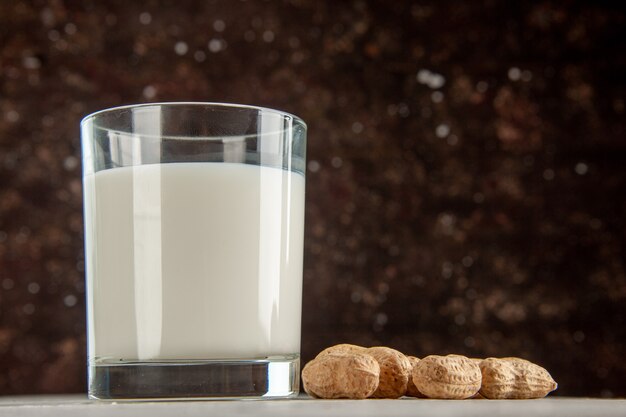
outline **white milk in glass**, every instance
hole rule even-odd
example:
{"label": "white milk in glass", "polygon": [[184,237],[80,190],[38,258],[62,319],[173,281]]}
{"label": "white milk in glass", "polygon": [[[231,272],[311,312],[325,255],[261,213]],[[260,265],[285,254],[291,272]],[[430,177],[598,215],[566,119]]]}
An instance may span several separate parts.
{"label": "white milk in glass", "polygon": [[85,176],[86,249],[88,253],[87,276],[89,284],[89,357],[98,360],[132,360],[251,358],[297,354],[300,349],[300,336],[305,178],[300,174],[275,168],[233,163],[165,163],[104,170]]}

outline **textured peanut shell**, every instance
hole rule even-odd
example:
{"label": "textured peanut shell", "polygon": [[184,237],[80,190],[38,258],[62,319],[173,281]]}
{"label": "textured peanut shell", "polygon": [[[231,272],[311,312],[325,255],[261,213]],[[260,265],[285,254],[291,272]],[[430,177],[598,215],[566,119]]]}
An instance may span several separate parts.
{"label": "textured peanut shell", "polygon": [[452,355],[444,356],[432,355],[424,358],[417,363],[412,373],[412,379],[415,385],[420,392],[429,398],[446,399],[463,399],[472,397],[479,391],[481,384],[481,372],[479,367],[475,362],[464,356],[458,355]]}
{"label": "textured peanut shell", "polygon": [[519,358],[487,358],[481,362],[480,367],[482,375],[482,386],[479,392],[485,397],[491,399],[521,399],[542,398],[557,388],[557,384],[547,370],[529,361]]}
{"label": "textured peanut shell", "polygon": [[316,358],[318,358],[324,355],[331,353],[364,353],[367,349],[363,347],[357,345],[349,344],[338,344],[333,346],[332,346],[325,349],[318,354]]}
{"label": "textured peanut shell", "polygon": [[412,368],[409,359],[402,353],[394,349],[380,346],[382,347],[376,347],[368,348],[365,353],[372,356],[378,363],[380,367],[380,376],[378,388],[372,395],[373,398],[398,398],[406,394],[408,382]]}
{"label": "textured peanut shell", "polygon": [[[420,398],[425,398],[425,397],[417,388],[413,382],[412,378],[410,376],[407,385],[407,390],[405,395],[408,396]],[[413,369],[420,360],[419,358],[412,356],[407,356],[408,359],[411,364],[411,370]]]}
{"label": "textured peanut shell", "polygon": [[372,395],[378,386],[380,371],[379,365],[372,356],[358,353],[329,353],[315,359],[306,364],[302,372],[302,379],[305,392],[314,397],[329,399],[340,398],[363,399]]}

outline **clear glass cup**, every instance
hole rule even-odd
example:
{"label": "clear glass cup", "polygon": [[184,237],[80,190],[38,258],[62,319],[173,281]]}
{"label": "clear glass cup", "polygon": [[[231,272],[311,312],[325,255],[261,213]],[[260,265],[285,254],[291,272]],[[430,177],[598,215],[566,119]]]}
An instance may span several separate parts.
{"label": "clear glass cup", "polygon": [[91,399],[122,399],[272,398],[296,396],[299,390],[299,370],[304,212],[306,125],[299,117],[266,108],[214,103],[155,103],[113,108],[88,115],[81,123],[84,196],[86,269],[88,312],[88,388]]}

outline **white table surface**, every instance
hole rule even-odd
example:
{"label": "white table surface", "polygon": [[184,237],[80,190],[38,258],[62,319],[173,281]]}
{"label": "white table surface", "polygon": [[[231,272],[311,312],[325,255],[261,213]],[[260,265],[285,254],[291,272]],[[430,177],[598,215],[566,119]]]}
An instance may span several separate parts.
{"label": "white table surface", "polygon": [[237,416],[282,417],[311,416],[322,417],[357,416],[362,417],[411,416],[462,417],[529,416],[556,416],[571,417],[582,416],[601,417],[626,416],[626,399],[617,399],[613,400],[581,398],[563,398],[555,397],[536,400],[430,400],[407,398],[396,400],[314,400],[302,395],[299,399],[281,400],[205,401],[155,402],[104,402],[92,401],[81,395],[58,395],[56,396],[30,396],[0,397],[0,416],[57,416],[61,417],[96,416],[147,416],[151,417],[180,416]]}

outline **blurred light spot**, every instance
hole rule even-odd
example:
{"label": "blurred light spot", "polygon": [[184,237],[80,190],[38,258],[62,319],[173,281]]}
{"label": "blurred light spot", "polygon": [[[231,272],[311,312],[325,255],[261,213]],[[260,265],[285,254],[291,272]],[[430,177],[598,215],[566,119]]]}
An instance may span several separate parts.
{"label": "blurred light spot", "polygon": [[417,286],[424,286],[425,282],[425,281],[424,277],[418,275],[411,278],[411,283]]}
{"label": "blurred light spot", "polygon": [[472,300],[476,299],[478,295],[476,291],[477,290],[472,289],[468,289],[466,292],[466,297],[468,300]]}
{"label": "blurred light spot", "polygon": [[435,132],[436,136],[440,138],[444,138],[447,137],[450,132],[450,129],[448,125],[446,124],[441,124],[437,126]]}
{"label": "blurred light spot", "polygon": [[410,111],[408,107],[405,103],[399,103],[397,109],[398,114],[402,117],[405,118],[409,116],[410,115]]}
{"label": "blurred light spot", "polygon": [[[304,60],[305,56],[301,51],[298,51],[294,52],[291,59],[294,64],[299,64]],[[345,107],[345,103],[343,103],[338,100],[338,104],[343,107],[344,105]]]}
{"label": "blurred light spot", "polygon": [[188,51],[188,47],[187,43],[183,42],[184,41],[180,41],[176,43],[174,47],[175,53],[178,55],[185,55]]}
{"label": "blurred light spot", "polygon": [[464,315],[462,314],[457,314],[454,319],[455,323],[460,326],[465,324],[466,323],[466,319]]}
{"label": "blurred light spot", "polygon": [[41,62],[37,57],[31,56],[25,56],[22,60],[22,64],[24,68],[29,69],[39,69],[41,66]]}
{"label": "blurred light spot", "polygon": [[208,44],[208,48],[211,52],[216,53],[222,50],[222,42],[218,39],[211,39]]}
{"label": "blurred light spot", "polygon": [[528,70],[523,70],[521,74],[521,80],[525,82],[531,81],[533,76],[532,77],[532,72],[531,72]]}
{"label": "blurred light spot", "polygon": [[364,127],[363,126],[360,122],[354,122],[352,125],[352,131],[356,134],[358,134],[362,132]]}
{"label": "blurred light spot", "polygon": [[194,53],[194,59],[198,62],[204,62],[206,59],[206,55],[203,51],[199,50]]}
{"label": "blurred light spot", "polygon": [[46,115],[42,117],[42,122],[43,126],[47,127],[51,127],[54,123],[54,119],[53,117],[49,115]]}
{"label": "blurred light spot", "polygon": [[77,297],[71,294],[66,296],[65,296],[63,301],[66,306],[68,307],[72,307],[76,305],[77,301]]}
{"label": "blurred light spot", "polygon": [[477,92],[481,93],[485,93],[488,89],[488,83],[484,81],[480,81],[476,84],[476,88]]}
{"label": "blurred light spot", "polygon": [[543,178],[548,181],[550,181],[554,179],[555,177],[555,172],[551,169],[545,169],[543,173]]}
{"label": "blurred light spot", "polygon": [[449,135],[446,141],[447,141],[448,145],[453,146],[457,144],[458,142],[458,138],[456,135],[452,134],[453,135]]}
{"label": "blurred light spot", "polygon": [[433,74],[430,80],[427,85],[432,89],[437,89],[442,87],[445,83],[445,78],[441,75],[437,74]]}
{"label": "blurred light spot", "polygon": [[473,337],[469,336],[464,339],[464,343],[466,347],[471,348],[475,346],[475,340]]}
{"label": "blurred light spot", "polygon": [[448,214],[442,214],[440,218],[440,220],[441,224],[445,227],[452,227],[456,219],[454,215]]}
{"label": "blurred light spot", "polygon": [[463,289],[467,288],[469,283],[466,277],[461,277],[457,279],[457,287],[462,290]]}
{"label": "blurred light spot", "polygon": [[520,80],[521,76],[521,71],[520,69],[516,67],[513,67],[508,70],[508,78],[513,81],[517,81]]}
{"label": "blurred light spot", "polygon": [[14,288],[14,284],[15,285],[13,280],[9,278],[5,278],[2,282],[2,288],[6,290],[10,290]]}
{"label": "blurred light spot", "polygon": [[453,267],[452,263],[448,262],[444,262],[442,265],[442,270],[441,274],[444,279],[448,279],[452,277],[453,273]]}
{"label": "blurred light spot", "polygon": [[152,19],[152,17],[150,13],[146,12],[142,12],[139,16],[139,22],[144,25],[147,25],[151,23]]}
{"label": "blurred light spot", "polygon": [[358,303],[361,301],[362,297],[360,292],[356,291],[355,291],[351,293],[351,301],[354,303]]}
{"label": "blurred light spot", "polygon": [[298,48],[300,46],[300,42],[298,38],[294,36],[293,36],[289,38],[288,42],[290,47],[296,49],[294,48]]}
{"label": "blurred light spot", "polygon": [[315,160],[310,160],[307,166],[309,171],[314,173],[319,171],[320,170],[320,166],[319,162]]}
{"label": "blurred light spot", "polygon": [[56,22],[55,16],[53,11],[49,8],[47,7],[42,10],[40,15],[42,22],[44,25],[49,27],[53,26]]}
{"label": "blurred light spot", "polygon": [[218,19],[213,22],[213,29],[217,32],[222,32],[225,30],[226,26],[224,21],[219,19]]}
{"label": "blurred light spot", "polygon": [[422,70],[419,70],[416,77],[417,81],[421,84],[426,84],[428,81],[430,77],[430,71],[424,69],[420,69]]}
{"label": "blurred light spot", "polygon": [[388,321],[388,316],[384,313],[378,313],[375,318],[375,321],[377,325],[384,326]]}
{"label": "blurred light spot", "polygon": [[581,343],[583,342],[585,338],[585,334],[581,331],[578,331],[574,332],[572,337],[575,342],[577,343]]}
{"label": "blurred light spot", "polygon": [[155,87],[151,85],[147,85],[143,90],[143,96],[148,99],[152,99],[156,96],[157,92],[157,91]]}
{"label": "blurred light spot", "polygon": [[59,39],[55,44],[56,49],[63,51],[67,49],[68,45],[68,43],[63,39]]}
{"label": "blurred light spot", "polygon": [[77,28],[75,24],[71,23],[67,23],[64,27],[64,29],[65,33],[69,35],[73,35],[77,32]]}
{"label": "blurred light spot", "polygon": [[334,156],[331,161],[331,165],[335,168],[339,168],[341,167],[343,162],[341,158],[337,156]]}
{"label": "blurred light spot", "polygon": [[56,30],[51,30],[49,31],[48,32],[48,39],[51,41],[55,42],[59,40],[60,38],[60,33]]}
{"label": "blurred light spot", "polygon": [[426,85],[432,89],[437,89],[442,87],[445,83],[445,78],[440,74],[435,73],[430,71],[426,69],[422,69],[417,72],[416,78],[418,83]]}
{"label": "blurred light spot", "polygon": [[13,123],[17,122],[20,118],[20,116],[18,112],[14,110],[9,110],[5,115],[6,120],[11,123]]}
{"label": "blurred light spot", "polygon": [[473,258],[469,255],[462,258],[462,265],[468,268],[472,266],[474,262]]}
{"label": "blurred light spot", "polygon": [[27,288],[29,293],[33,294],[37,294],[40,290],[40,286],[39,284],[35,282],[30,282]]}
{"label": "blurred light spot", "polygon": [[244,39],[248,42],[252,42],[256,39],[256,35],[254,31],[251,30],[247,30],[244,34]]}
{"label": "blurred light spot", "polygon": [[0,243],[2,243],[6,240],[8,235],[7,234],[5,231],[0,230]]}
{"label": "blurred light spot", "polygon": [[444,95],[443,93],[439,91],[436,91],[431,94],[431,100],[435,103],[440,103],[443,101]]}
{"label": "blurred light spot", "polygon": [[579,175],[585,175],[588,171],[588,165],[582,162],[580,162],[576,164],[575,168],[575,172]]}
{"label": "blurred light spot", "polygon": [[478,192],[473,195],[473,201],[478,204],[483,203],[485,199],[485,197],[483,193]]}
{"label": "blurred light spot", "polygon": [[31,303],[26,303],[22,308],[23,312],[27,315],[30,315],[34,313],[35,311],[35,306]]}
{"label": "blurred light spot", "polygon": [[68,171],[71,171],[77,167],[79,162],[77,158],[73,156],[69,156],[64,159],[63,164],[64,168]]}
{"label": "blurred light spot", "polygon": [[143,42],[139,41],[137,42],[136,42],[133,49],[134,49],[135,54],[141,56],[145,55],[147,51],[147,47]]}
{"label": "blurred light spot", "polygon": [[275,35],[272,31],[268,30],[266,30],[265,32],[264,30],[262,37],[265,42],[270,43],[274,41]]}
{"label": "blurred light spot", "polygon": [[252,19],[251,23],[252,27],[257,28],[257,29],[262,27],[263,25],[263,20],[261,17],[257,16],[256,16]]}

